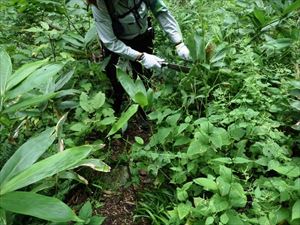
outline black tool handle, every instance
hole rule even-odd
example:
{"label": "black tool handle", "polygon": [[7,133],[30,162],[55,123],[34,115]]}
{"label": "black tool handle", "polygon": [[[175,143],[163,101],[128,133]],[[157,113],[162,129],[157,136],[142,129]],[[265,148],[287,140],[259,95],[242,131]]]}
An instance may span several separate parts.
{"label": "black tool handle", "polygon": [[160,65],[162,65],[162,67],[166,67],[168,68],[179,72],[188,73],[190,72],[191,68],[185,66],[169,63],[164,62]]}

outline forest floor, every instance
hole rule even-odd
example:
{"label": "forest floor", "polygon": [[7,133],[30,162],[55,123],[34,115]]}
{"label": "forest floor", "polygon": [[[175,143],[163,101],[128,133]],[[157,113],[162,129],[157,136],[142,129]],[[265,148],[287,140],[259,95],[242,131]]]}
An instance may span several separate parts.
{"label": "forest floor", "polygon": [[130,151],[131,144],[135,142],[133,137],[140,136],[144,141],[148,141],[150,134],[150,129],[143,129],[140,125],[138,118],[133,118],[132,122],[129,122],[127,130],[125,131],[123,139],[117,139],[113,140],[109,147],[110,151],[112,152],[111,159],[112,163],[114,164],[110,173],[106,174],[95,172],[89,174],[88,180],[102,184],[97,187],[89,185],[88,189],[85,185],[76,186],[69,197],[68,204],[76,206],[84,204],[88,200],[97,200],[99,203],[99,207],[94,207],[94,214],[97,215],[107,217],[102,225],[148,225],[150,222],[144,219],[136,221],[134,218],[136,208],[138,203],[138,193],[143,190],[144,186],[149,184],[149,180],[147,175],[141,171],[140,176],[140,185],[132,185],[131,176],[129,169],[129,164],[125,162],[120,162],[120,157]]}

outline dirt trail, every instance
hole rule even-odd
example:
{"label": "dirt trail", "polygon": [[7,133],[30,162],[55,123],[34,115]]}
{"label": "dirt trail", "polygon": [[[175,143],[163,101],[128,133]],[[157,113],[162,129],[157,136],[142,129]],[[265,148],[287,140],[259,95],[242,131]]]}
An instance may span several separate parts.
{"label": "dirt trail", "polygon": [[150,134],[150,130],[146,130],[141,127],[137,118],[133,118],[130,122],[126,131],[123,136],[126,141],[119,139],[113,141],[110,146],[112,151],[111,160],[117,163],[115,167],[113,167],[111,172],[107,174],[100,174],[96,172],[89,173],[89,177],[86,177],[89,181],[97,179],[103,184],[102,189],[96,188],[90,185],[88,189],[85,185],[80,185],[68,195],[70,196],[68,203],[71,205],[79,205],[88,200],[100,202],[101,206],[97,208],[94,208],[94,214],[107,217],[102,225],[146,225],[150,224],[149,221],[144,220],[134,221],[134,212],[138,203],[138,199],[137,195],[138,191],[142,189],[142,187],[127,186],[130,181],[130,174],[128,165],[118,165],[119,156],[130,151],[130,143],[134,143],[134,137],[137,136],[141,137],[146,142],[148,141]]}

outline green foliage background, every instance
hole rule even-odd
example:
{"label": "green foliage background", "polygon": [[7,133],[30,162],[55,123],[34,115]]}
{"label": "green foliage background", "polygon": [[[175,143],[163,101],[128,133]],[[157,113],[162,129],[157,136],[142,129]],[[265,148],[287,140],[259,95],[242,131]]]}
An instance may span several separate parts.
{"label": "green foliage background", "polygon": [[[111,106],[111,86],[102,71],[106,62],[102,58],[91,14],[83,0],[61,1],[28,1],[4,0],[0,6],[0,47],[9,54],[14,72],[26,65],[46,59],[45,66],[60,66],[58,72],[48,76],[46,84],[33,86],[28,85],[25,79],[1,96],[0,121],[1,167],[25,140],[58,123],[64,115],[68,113],[58,136],[58,143],[68,148],[87,143],[97,145],[122,137],[119,131],[136,111],[137,107],[133,102],[143,107],[153,125],[148,143],[137,136],[129,153],[122,156],[124,161],[129,164],[133,184],[139,185],[139,170],[146,170],[152,180],[152,185],[141,193],[135,218],[146,217],[153,224],[232,224],[300,224],[300,133],[300,20],[300,1],[261,0],[245,1],[167,0],[167,4],[180,24],[185,41],[190,49],[193,61],[189,63],[181,62],[175,54],[173,47],[155,22],[156,37],[155,42],[156,54],[178,64],[186,64],[192,68],[189,75],[168,70],[157,71],[152,79],[141,85],[141,80],[133,81],[125,76],[126,62],[120,62],[119,76],[129,95],[124,111],[129,108],[120,119],[116,117]],[[107,152],[97,153],[93,156],[109,161],[111,151],[108,147]],[[51,96],[40,102],[24,105],[24,101],[43,96]],[[74,185],[69,181],[63,183],[65,193]],[[56,153],[54,146],[44,157]],[[56,192],[56,196],[63,198],[64,194]],[[41,75],[37,75],[30,81],[38,79]]]}

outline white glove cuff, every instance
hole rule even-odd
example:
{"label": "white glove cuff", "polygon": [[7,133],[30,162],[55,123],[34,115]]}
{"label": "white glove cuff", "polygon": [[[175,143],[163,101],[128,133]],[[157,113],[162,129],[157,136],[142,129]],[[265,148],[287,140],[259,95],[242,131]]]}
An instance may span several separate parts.
{"label": "white glove cuff", "polygon": [[180,49],[184,46],[186,45],[182,42],[180,43],[175,46],[177,51]]}

